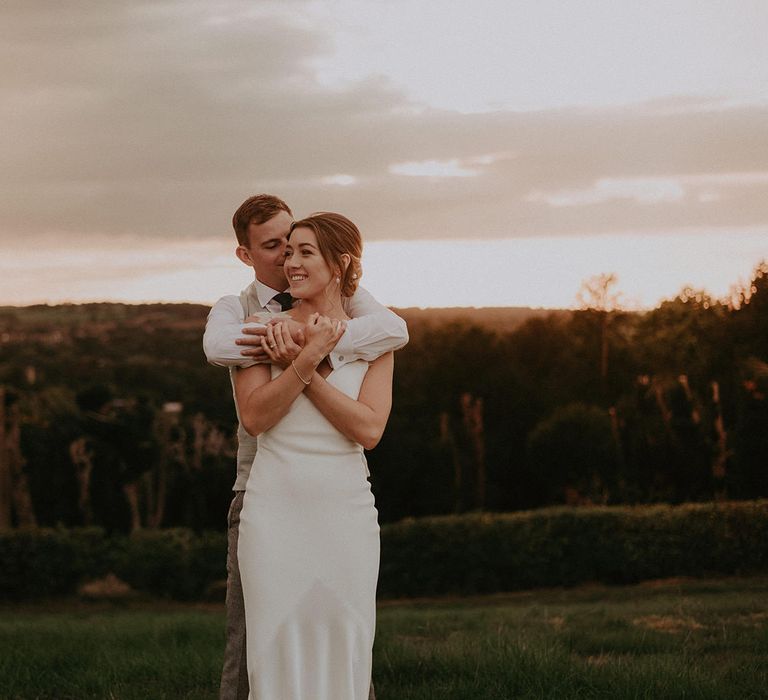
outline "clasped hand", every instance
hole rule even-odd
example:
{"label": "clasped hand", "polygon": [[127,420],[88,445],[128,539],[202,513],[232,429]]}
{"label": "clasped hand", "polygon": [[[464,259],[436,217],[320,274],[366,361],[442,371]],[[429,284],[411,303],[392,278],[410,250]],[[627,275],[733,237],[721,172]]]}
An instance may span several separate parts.
{"label": "clasped hand", "polygon": [[331,352],[345,331],[346,327],[346,321],[332,319],[314,312],[309,318],[305,326],[304,333],[306,337],[306,343],[305,348],[321,360]]}
{"label": "clasped hand", "polygon": [[[272,356],[266,352],[271,347],[276,350],[279,342],[275,336],[275,327],[279,324],[283,324],[281,330],[283,340],[290,339],[285,347],[291,347],[297,355],[305,341],[303,333],[304,325],[292,319],[274,319],[263,325],[246,327],[242,329],[244,336],[235,340],[236,344],[242,346],[241,355],[252,358],[257,362],[273,362]],[[243,323],[256,323],[263,324],[263,319],[257,315],[247,317]],[[286,357],[283,364],[289,364],[295,357]],[[297,351],[294,346],[298,347]]]}
{"label": "clasped hand", "polygon": [[[304,325],[292,319],[274,319],[264,326],[254,327],[247,327],[243,329],[244,336],[235,342],[239,345],[245,346],[241,352],[243,356],[251,357],[258,362],[266,361],[284,367],[294,361],[305,347],[321,359],[333,349],[346,328],[346,322],[334,320],[314,312]],[[258,318],[250,317],[245,319],[245,323],[258,322]]]}

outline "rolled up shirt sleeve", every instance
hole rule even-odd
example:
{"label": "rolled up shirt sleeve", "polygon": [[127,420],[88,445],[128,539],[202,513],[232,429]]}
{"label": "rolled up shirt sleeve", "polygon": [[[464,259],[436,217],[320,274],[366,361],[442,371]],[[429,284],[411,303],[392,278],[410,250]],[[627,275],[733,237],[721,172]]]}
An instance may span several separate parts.
{"label": "rolled up shirt sleeve", "polygon": [[256,364],[254,360],[241,354],[242,347],[234,342],[243,335],[242,329],[247,326],[259,327],[263,324],[244,324],[244,318],[242,306],[238,296],[231,295],[223,297],[216,302],[209,313],[203,338],[203,348],[208,362],[213,365],[227,367],[247,367]]}

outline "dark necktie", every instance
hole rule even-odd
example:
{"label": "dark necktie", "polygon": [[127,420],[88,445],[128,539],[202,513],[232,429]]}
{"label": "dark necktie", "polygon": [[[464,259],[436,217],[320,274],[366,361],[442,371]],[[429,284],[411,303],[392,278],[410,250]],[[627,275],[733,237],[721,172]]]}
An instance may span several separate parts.
{"label": "dark necktie", "polygon": [[276,301],[281,305],[281,311],[286,311],[291,309],[293,304],[293,298],[289,292],[282,292],[277,294],[272,298]]}

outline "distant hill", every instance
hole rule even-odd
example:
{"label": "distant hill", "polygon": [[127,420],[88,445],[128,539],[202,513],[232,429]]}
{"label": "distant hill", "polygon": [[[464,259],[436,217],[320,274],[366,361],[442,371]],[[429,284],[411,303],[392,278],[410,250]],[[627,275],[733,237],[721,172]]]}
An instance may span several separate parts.
{"label": "distant hill", "polygon": [[[118,326],[149,330],[161,327],[190,330],[198,328],[202,331],[210,307],[198,304],[131,304],[104,302],[100,303],[22,306],[0,306],[0,332],[5,335],[5,342],[18,335],[43,339],[48,335],[54,343],[59,335],[92,336],[107,332]],[[466,307],[444,308],[411,308],[393,309],[405,319],[412,328],[431,327],[452,323],[470,323],[501,332],[511,332],[530,318],[556,314],[567,314],[569,311],[522,307],[498,307],[480,308]]]}
{"label": "distant hill", "polygon": [[480,307],[418,308],[411,307],[393,309],[411,326],[436,326],[451,323],[469,323],[504,333],[514,330],[531,318],[545,316],[552,314],[564,315],[571,312],[563,310],[523,307]]}

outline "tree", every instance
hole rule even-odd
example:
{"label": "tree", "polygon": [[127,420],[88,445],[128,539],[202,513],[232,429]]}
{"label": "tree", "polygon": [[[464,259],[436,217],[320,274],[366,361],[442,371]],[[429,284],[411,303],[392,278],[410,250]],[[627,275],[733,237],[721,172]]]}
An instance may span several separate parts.
{"label": "tree", "polygon": [[594,502],[605,503],[611,499],[617,473],[617,458],[610,418],[606,411],[597,407],[575,403],[557,409],[533,429],[528,440],[528,448],[530,463],[537,473],[550,499],[561,502],[574,503]]}
{"label": "tree", "polygon": [[756,266],[753,273],[751,283],[739,292],[734,313],[735,329],[735,334],[741,356],[753,356],[768,362],[768,261],[763,261]]}
{"label": "tree", "polygon": [[728,307],[703,291],[686,287],[672,300],[663,301],[658,307],[644,314],[639,323],[638,336],[642,341],[638,347],[638,358],[643,372],[668,377],[676,377],[684,373],[699,391],[714,378],[724,381],[733,364],[731,330]]}
{"label": "tree", "polygon": [[728,475],[729,490],[736,496],[743,498],[755,498],[768,496],[768,411],[768,363],[758,358],[752,357],[742,362],[736,411],[737,418],[733,433],[733,466]]}
{"label": "tree", "polygon": [[599,372],[604,394],[607,393],[608,360],[609,352],[609,327],[612,312],[619,310],[621,294],[613,289],[619,278],[613,273],[603,273],[584,280],[577,294],[577,298],[582,309],[593,312],[598,316],[600,332],[600,349]]}
{"label": "tree", "polygon": [[11,491],[12,487],[10,465],[6,455],[5,445],[6,441],[6,425],[5,388],[0,385],[0,530],[10,528],[12,523]]}

